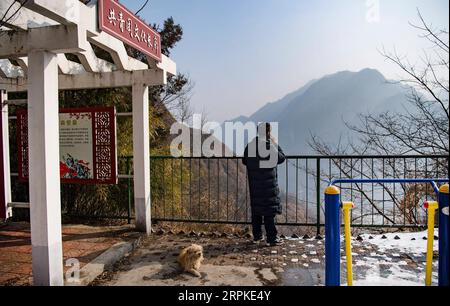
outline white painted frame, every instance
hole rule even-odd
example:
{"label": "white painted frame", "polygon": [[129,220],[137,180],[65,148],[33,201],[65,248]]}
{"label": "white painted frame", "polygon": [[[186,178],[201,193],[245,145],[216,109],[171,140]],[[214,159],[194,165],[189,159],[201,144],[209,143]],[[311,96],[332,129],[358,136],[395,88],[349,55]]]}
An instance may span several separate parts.
{"label": "white painted frame", "polygon": [[[63,285],[60,191],[59,169],[58,90],[98,88],[132,87],[134,172],[136,228],[148,234],[151,232],[150,173],[149,112],[149,86],[166,85],[168,75],[176,75],[176,64],[164,55],[160,63],[148,57],[148,64],[128,56],[125,46],[121,41],[97,28],[97,4],[95,0],[86,5],[77,0],[56,1],[52,0],[28,0],[19,13],[0,30],[0,89],[10,92],[28,91],[28,120],[30,140],[29,156],[30,178],[30,200],[33,273],[35,285]],[[113,59],[113,64],[96,57],[91,44],[108,51]],[[14,5],[14,0],[0,0],[0,15],[3,16],[9,6]],[[10,173],[8,168],[2,175],[8,176],[4,187],[11,203]],[[71,53],[77,56],[80,63],[69,61],[63,53]],[[3,150],[9,166],[9,145],[3,145]],[[8,118],[7,105],[2,107],[2,116]],[[19,66],[13,65],[14,60]]]}

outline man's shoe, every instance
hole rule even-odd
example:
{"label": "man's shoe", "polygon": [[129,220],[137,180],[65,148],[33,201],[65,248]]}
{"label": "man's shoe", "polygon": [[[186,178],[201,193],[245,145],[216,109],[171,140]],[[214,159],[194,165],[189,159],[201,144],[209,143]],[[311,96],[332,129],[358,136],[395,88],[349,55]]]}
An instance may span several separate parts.
{"label": "man's shoe", "polygon": [[277,246],[283,244],[282,240],[281,240],[278,238],[273,241],[269,242],[268,241],[268,245],[272,247]]}
{"label": "man's shoe", "polygon": [[262,238],[260,239],[255,239],[253,240],[253,244],[259,245],[260,243],[264,241],[264,239]]}

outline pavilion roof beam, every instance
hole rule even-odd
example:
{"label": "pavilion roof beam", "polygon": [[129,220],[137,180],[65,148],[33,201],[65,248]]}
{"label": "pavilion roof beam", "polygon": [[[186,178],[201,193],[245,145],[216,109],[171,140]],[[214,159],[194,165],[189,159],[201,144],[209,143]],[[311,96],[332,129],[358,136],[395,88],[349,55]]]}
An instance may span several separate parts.
{"label": "pavilion roof beam", "polygon": [[59,71],[63,74],[78,74],[86,72],[83,66],[83,65],[68,60],[64,54],[60,53],[61,54],[57,54],[57,59]]}
{"label": "pavilion roof beam", "polygon": [[26,57],[12,57],[18,64],[20,68],[23,72],[25,76],[27,75],[28,71],[28,58]]}
{"label": "pavilion roof beam", "polygon": [[116,69],[115,65],[104,60],[98,58],[92,48],[89,42],[86,46],[86,50],[84,51],[76,52],[75,55],[77,55],[79,60],[87,72],[110,72]]}
{"label": "pavilion roof beam", "polygon": [[14,65],[7,59],[0,59],[0,69],[6,77],[11,78],[25,77],[24,76],[24,74],[22,70],[18,67]]}
{"label": "pavilion roof beam", "polygon": [[10,58],[11,56],[20,57],[27,56],[30,51],[43,50],[58,53],[73,53],[85,50],[87,42],[85,38],[85,30],[76,25],[71,26],[58,25],[46,27],[29,29],[28,31],[15,31],[9,35],[0,35],[0,58]]}
{"label": "pavilion roof beam", "polygon": [[105,50],[109,52],[116,66],[120,70],[128,70],[130,71],[135,70],[141,70],[148,69],[148,65],[140,61],[129,56],[127,52],[123,43],[119,40],[115,38],[104,32],[103,32],[96,36],[88,37],[88,41]]}
{"label": "pavilion roof beam", "polygon": [[[5,16],[4,20],[9,20],[5,24],[8,28],[16,30],[27,30],[28,28],[55,25],[59,24],[57,22],[51,19],[45,17],[37,13],[32,11],[25,7],[20,8],[20,4],[18,1],[12,0],[0,0],[0,15],[4,15],[10,6],[11,8]],[[13,13],[15,15],[12,17]]]}
{"label": "pavilion roof beam", "polygon": [[29,0],[25,2],[24,6],[30,10],[49,19],[53,20],[61,24],[66,25],[73,25],[78,23],[79,19],[80,7],[84,5],[77,0],[66,0],[62,1],[46,0]]}
{"label": "pavilion roof beam", "polygon": [[[59,90],[95,89],[102,88],[129,87],[138,84],[149,86],[155,86],[163,84],[166,84],[165,72],[161,70],[148,70],[126,71],[116,71],[101,73],[93,73],[87,72],[82,74],[68,75],[63,74],[59,75]],[[0,78],[0,89],[4,89],[10,92],[20,92],[27,91],[27,78]]]}
{"label": "pavilion roof beam", "polygon": [[165,71],[169,74],[175,76],[177,73],[177,68],[176,63],[166,56],[162,54],[162,61],[160,62],[149,56],[146,57],[151,69],[157,69],[155,68],[161,69]]}

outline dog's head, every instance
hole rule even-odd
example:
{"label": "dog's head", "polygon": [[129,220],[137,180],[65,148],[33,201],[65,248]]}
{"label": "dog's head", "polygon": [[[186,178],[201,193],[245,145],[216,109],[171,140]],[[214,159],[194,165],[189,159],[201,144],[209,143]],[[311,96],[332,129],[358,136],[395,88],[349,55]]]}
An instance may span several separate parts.
{"label": "dog's head", "polygon": [[203,253],[203,247],[199,245],[195,244],[193,244],[187,249],[187,253],[194,258],[201,258]]}

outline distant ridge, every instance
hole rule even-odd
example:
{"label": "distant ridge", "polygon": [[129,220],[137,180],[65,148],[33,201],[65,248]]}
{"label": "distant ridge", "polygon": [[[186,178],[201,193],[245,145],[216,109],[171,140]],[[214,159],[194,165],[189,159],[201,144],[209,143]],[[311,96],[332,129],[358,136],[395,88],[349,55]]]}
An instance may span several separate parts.
{"label": "distant ridge", "polygon": [[[279,123],[279,143],[288,154],[309,154],[313,152],[308,143],[313,134],[329,144],[336,143],[340,138],[358,140],[347,127],[345,123],[358,124],[358,114],[370,112],[378,113],[388,111],[401,111],[407,102],[406,93],[407,89],[400,85],[389,82],[378,70],[367,68],[357,72],[341,71],[309,82],[297,90],[274,102],[268,103],[249,117],[243,116],[230,120],[232,122],[244,122],[252,121],[256,122],[267,121]],[[243,148],[235,148],[237,155],[242,154]],[[229,148],[233,148],[233,144],[226,144]]]}

